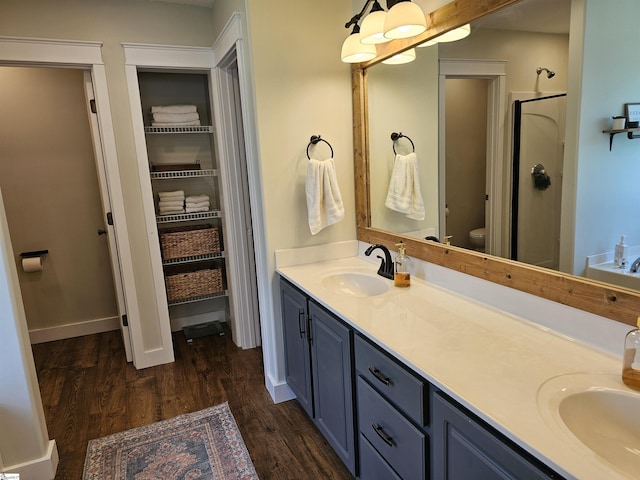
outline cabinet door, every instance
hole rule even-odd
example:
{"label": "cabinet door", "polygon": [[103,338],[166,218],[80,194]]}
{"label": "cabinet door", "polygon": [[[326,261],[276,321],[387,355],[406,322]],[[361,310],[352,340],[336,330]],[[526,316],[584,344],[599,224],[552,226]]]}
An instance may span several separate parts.
{"label": "cabinet door", "polygon": [[311,362],[307,328],[308,324],[307,319],[307,296],[285,281],[281,279],[281,303],[284,334],[284,341],[286,376],[287,383],[297,397],[298,401],[309,416],[313,418],[313,410],[311,372]]}
{"label": "cabinet door", "polygon": [[315,421],[318,428],[352,473],[355,475],[355,452],[352,365],[352,331],[314,302],[310,301],[309,305],[312,327],[311,345],[312,351],[312,373],[314,392]]}
{"label": "cabinet door", "polygon": [[466,413],[438,394],[433,398],[433,479],[438,480],[469,480],[502,479],[518,480],[523,479],[534,480],[539,479],[562,478],[535,460],[528,458],[524,452],[521,453],[508,444],[508,440],[497,436]]}

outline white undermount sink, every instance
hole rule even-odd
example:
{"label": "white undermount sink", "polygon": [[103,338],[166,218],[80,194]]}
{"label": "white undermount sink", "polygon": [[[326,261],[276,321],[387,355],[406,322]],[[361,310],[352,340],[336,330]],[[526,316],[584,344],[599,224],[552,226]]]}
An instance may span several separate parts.
{"label": "white undermount sink", "polygon": [[554,377],[543,384],[538,391],[538,405],[540,413],[551,428],[563,437],[572,436],[610,465],[633,478],[640,478],[640,392],[633,391],[624,386],[619,375],[588,373],[576,373]]}
{"label": "white undermount sink", "polygon": [[341,272],[337,273],[332,273],[322,278],[321,283],[323,287],[335,293],[348,296],[359,297],[366,297],[380,295],[388,291],[389,287],[389,282],[381,277],[372,274],[359,272]]}

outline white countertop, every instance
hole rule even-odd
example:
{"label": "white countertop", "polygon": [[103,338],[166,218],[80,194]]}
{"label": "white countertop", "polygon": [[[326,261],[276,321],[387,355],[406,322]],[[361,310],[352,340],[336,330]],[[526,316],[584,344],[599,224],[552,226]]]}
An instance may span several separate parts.
{"label": "white countertop", "polygon": [[278,272],[360,332],[374,341],[452,397],[562,475],[568,478],[607,480],[629,478],[589,450],[577,440],[560,435],[544,421],[537,403],[538,390],[545,381],[562,374],[592,372],[617,376],[621,388],[626,388],[620,378],[621,365],[618,358],[531,323],[415,278],[409,288],[394,288],[392,280],[382,279],[391,285],[386,294],[370,297],[355,297],[334,293],[321,285],[322,277],[340,270],[376,272],[377,264],[360,257],[353,257],[300,265],[279,267]]}

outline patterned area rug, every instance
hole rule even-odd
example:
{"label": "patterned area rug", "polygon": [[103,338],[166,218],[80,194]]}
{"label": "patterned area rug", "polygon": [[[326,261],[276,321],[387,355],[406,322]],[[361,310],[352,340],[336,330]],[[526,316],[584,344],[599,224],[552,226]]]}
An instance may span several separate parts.
{"label": "patterned area rug", "polygon": [[259,479],[256,472],[227,402],[210,408],[90,441],[88,446],[83,475],[83,480],[232,480],[238,479],[247,480]]}

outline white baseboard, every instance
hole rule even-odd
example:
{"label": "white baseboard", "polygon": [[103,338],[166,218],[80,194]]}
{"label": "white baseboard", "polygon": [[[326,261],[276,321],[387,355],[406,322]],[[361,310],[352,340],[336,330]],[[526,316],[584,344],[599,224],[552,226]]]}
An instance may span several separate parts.
{"label": "white baseboard", "polygon": [[226,311],[223,309],[217,311],[200,314],[191,315],[183,317],[171,318],[170,323],[172,332],[181,331],[184,327],[212,322],[222,322],[226,321]]}
{"label": "white baseboard", "polygon": [[42,457],[31,461],[16,465],[4,467],[3,473],[16,473],[20,475],[20,480],[54,480],[59,460],[57,448],[55,441],[50,439],[46,454]]}
{"label": "white baseboard", "polygon": [[119,317],[110,317],[108,318],[99,319],[45,328],[29,330],[30,340],[31,344],[35,344],[64,339],[105,332],[120,329]]}
{"label": "white baseboard", "polygon": [[273,400],[276,404],[290,400],[296,398],[296,396],[287,384],[286,382],[278,383],[279,384],[274,383],[270,376],[265,375],[265,384],[268,391]]}

